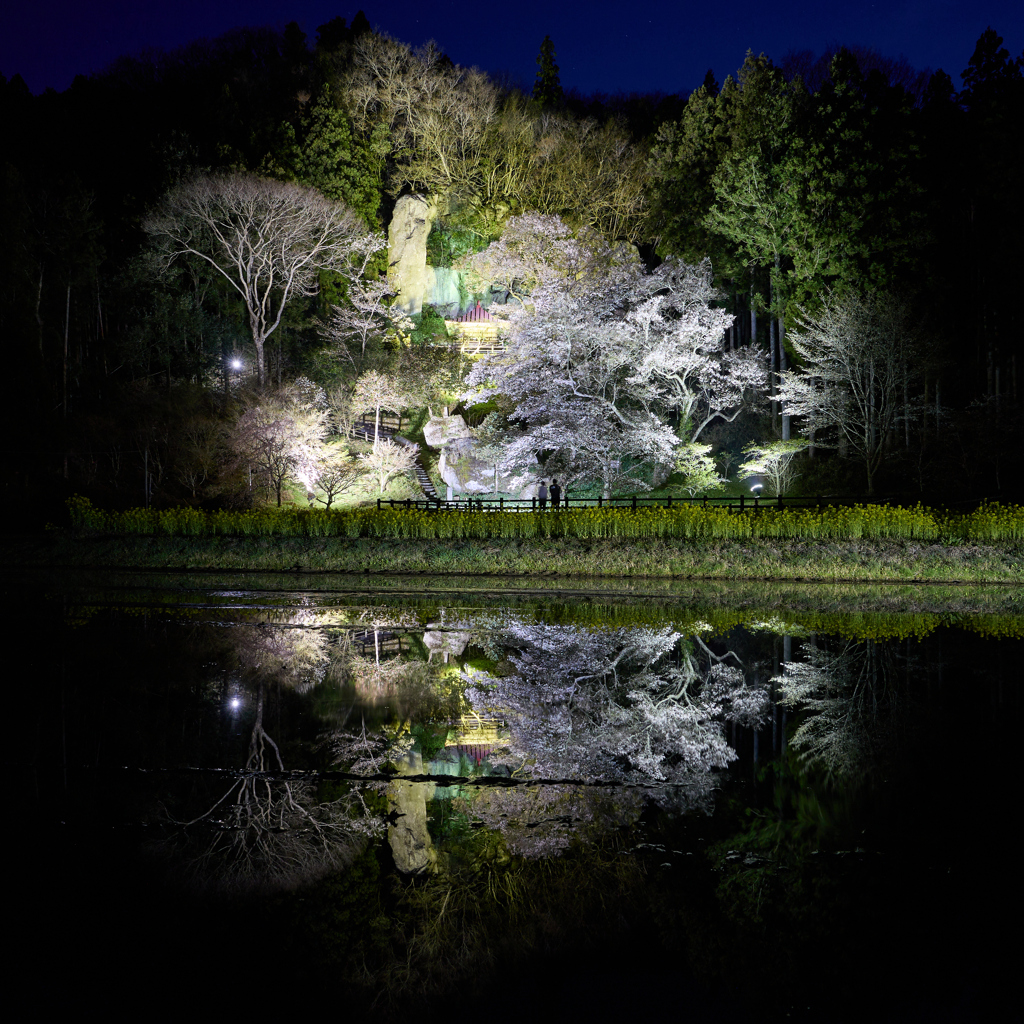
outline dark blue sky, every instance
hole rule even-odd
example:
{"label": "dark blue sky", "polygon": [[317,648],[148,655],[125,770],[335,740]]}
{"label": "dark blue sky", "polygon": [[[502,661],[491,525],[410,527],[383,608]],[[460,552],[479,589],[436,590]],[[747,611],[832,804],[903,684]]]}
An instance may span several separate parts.
{"label": "dark blue sky", "polygon": [[563,0],[526,0],[490,6],[465,0],[393,0],[352,5],[322,0],[253,0],[241,5],[218,0],[92,0],[41,2],[10,0],[0,14],[0,71],[9,77],[20,72],[33,92],[66,88],[76,74],[100,70],[116,57],[151,47],[172,48],[199,37],[213,37],[237,25],[283,25],[295,19],[313,40],[317,26],[337,15],[350,19],[362,5],[371,24],[413,45],[433,37],[456,62],[509,73],[531,86],[540,42],[545,34],[553,36],[563,87],[589,91],[688,91],[698,85],[709,66],[720,81],[739,67],[748,48],[779,61],[790,50],[809,49],[819,54],[830,42],[867,45],[890,57],[905,56],[915,68],[946,69],[957,86],[979,35],[989,24],[1001,34],[1012,55],[1019,56],[1024,48],[1024,2],[1018,0],[891,0],[887,2],[792,0],[785,4],[742,0],[713,4],[648,0],[644,3],[567,2]]}

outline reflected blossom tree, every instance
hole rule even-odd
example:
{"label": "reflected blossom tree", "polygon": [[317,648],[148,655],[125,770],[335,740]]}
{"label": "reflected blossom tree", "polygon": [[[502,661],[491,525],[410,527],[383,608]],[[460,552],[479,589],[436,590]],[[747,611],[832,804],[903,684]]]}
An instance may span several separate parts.
{"label": "reflected blossom tree", "polygon": [[731,720],[754,726],[764,717],[769,698],[762,688],[748,686],[735,654],[715,655],[698,636],[688,639],[669,627],[607,629],[516,623],[502,631],[497,640],[514,671],[503,677],[473,673],[467,695],[476,711],[503,711],[511,725],[511,757],[531,765],[531,774],[542,777],[593,778],[638,782],[651,781],[710,785],[711,773],[728,765],[736,756],[725,740],[724,721]]}

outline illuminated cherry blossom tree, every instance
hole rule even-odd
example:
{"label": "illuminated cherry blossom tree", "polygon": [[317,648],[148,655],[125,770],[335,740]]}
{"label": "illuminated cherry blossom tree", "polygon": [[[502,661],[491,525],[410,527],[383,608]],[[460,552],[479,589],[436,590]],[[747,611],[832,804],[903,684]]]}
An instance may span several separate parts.
{"label": "illuminated cherry blossom tree", "polygon": [[326,412],[289,400],[286,395],[259,399],[243,412],[231,430],[230,443],[240,467],[247,467],[276,499],[277,505],[281,506],[284,483],[291,476],[300,480],[307,489],[312,489],[323,447],[322,441],[327,431]]}
{"label": "illuminated cherry blossom tree", "polygon": [[466,382],[482,398],[499,395],[512,407],[502,462],[503,471],[521,472],[543,456],[546,471],[567,479],[598,479],[607,498],[616,486],[644,487],[643,468],[655,464],[689,466],[702,480],[714,472],[708,452],[692,448],[704,429],[716,419],[733,420],[767,381],[763,357],[750,349],[726,351],[723,336],[732,316],[715,306],[709,262],[692,267],[671,259],[649,274],[628,251],[614,248],[592,235],[573,236],[557,218],[534,216],[517,220],[509,234],[482,254],[476,264],[510,285],[533,289],[509,318],[509,343],[505,350],[480,362]]}

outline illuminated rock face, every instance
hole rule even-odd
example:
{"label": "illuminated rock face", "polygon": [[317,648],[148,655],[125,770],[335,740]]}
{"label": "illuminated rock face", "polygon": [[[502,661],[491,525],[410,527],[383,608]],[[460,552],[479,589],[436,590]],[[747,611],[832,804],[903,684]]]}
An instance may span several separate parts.
{"label": "illuminated rock face", "polygon": [[488,494],[497,492],[523,498],[530,498],[536,495],[537,483],[531,472],[512,476],[495,471],[495,464],[479,457],[474,453],[477,443],[461,415],[448,416],[432,416],[424,428],[424,438],[428,446],[441,451],[438,470],[445,483],[455,492],[463,494]]}
{"label": "illuminated rock face", "polygon": [[427,241],[437,210],[423,195],[405,195],[397,201],[388,231],[389,265],[388,275],[397,293],[397,302],[409,315],[417,315],[421,313],[425,295],[429,293],[434,277],[432,269],[428,272],[426,261]]}
{"label": "illuminated rock face", "polygon": [[499,493],[518,498],[528,499],[536,496],[538,483],[535,477],[529,473],[510,475],[496,471],[494,464],[477,457],[473,451],[476,441],[471,438],[452,442],[442,450],[438,469],[442,478],[454,491],[465,494],[480,494]]}
{"label": "illuminated rock face", "polygon": [[470,431],[461,415],[451,415],[447,416],[432,416],[423,429],[425,443],[434,449],[440,449],[455,441],[472,437]]}

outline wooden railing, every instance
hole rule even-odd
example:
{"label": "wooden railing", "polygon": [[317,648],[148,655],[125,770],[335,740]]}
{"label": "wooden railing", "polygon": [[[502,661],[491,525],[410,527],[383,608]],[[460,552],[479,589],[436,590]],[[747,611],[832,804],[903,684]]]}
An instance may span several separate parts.
{"label": "wooden railing", "polygon": [[[363,415],[353,421],[350,431],[350,436],[360,440],[372,441],[375,433],[375,417]],[[384,439],[390,439],[401,427],[401,418],[395,415],[381,412],[379,436]]]}
{"label": "wooden railing", "polygon": [[[749,496],[742,495],[719,498],[697,497],[678,497],[648,498],[635,496],[604,498],[587,498],[565,497],[561,499],[557,508],[549,498],[542,504],[539,498],[521,499],[486,496],[450,500],[377,499],[377,508],[420,509],[435,511],[560,511],[572,508],[620,508],[677,507],[692,505],[742,511],[770,508],[814,508],[823,509],[830,506],[847,506],[859,504],[887,504],[898,502],[898,498],[833,495],[789,497],[785,496],[760,497],[756,495]],[[917,504],[917,497],[910,499],[909,504]],[[977,505],[977,501],[957,503]]]}

